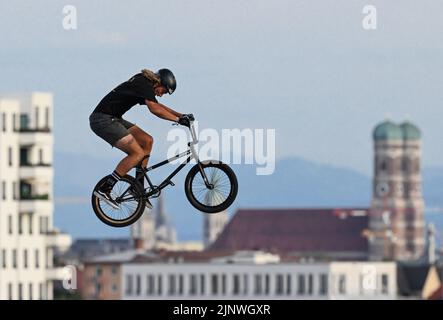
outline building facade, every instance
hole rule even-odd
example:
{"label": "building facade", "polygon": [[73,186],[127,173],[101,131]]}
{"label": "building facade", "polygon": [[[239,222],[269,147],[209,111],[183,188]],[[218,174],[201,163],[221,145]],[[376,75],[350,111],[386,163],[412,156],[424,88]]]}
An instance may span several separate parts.
{"label": "building facade", "polygon": [[260,299],[271,300],[275,299],[282,300],[307,299],[311,300],[326,299],[396,299],[397,295],[396,278],[396,264],[392,262],[347,262],[311,263],[277,262],[273,258],[270,263],[265,260],[260,263],[253,262],[261,253],[251,253],[250,261],[246,261],[243,252],[241,259],[237,262],[235,257],[218,258],[204,263],[181,260],[174,262],[129,262],[122,264],[121,270],[122,282],[122,299],[146,299],[177,300],[197,299],[238,300]]}
{"label": "building facade", "polygon": [[62,270],[53,266],[53,253],[56,248],[63,250],[68,248],[71,240],[69,236],[60,233],[53,226],[53,99],[50,93],[32,93],[28,94],[0,97],[0,244],[0,299],[53,299],[53,280],[61,279],[63,275]]}
{"label": "building facade", "polygon": [[372,199],[369,223],[370,234],[370,259],[375,260],[417,260],[423,256],[425,243],[424,236],[424,204],[421,187],[422,183],[421,174],[421,133],[416,126],[408,122],[398,125],[389,121],[385,121],[378,125],[373,131],[374,147],[374,169]]}

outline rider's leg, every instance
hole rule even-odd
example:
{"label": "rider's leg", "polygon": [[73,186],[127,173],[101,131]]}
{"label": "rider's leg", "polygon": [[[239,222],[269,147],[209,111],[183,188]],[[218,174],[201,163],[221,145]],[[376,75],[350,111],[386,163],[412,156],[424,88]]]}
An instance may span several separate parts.
{"label": "rider's leg", "polygon": [[141,168],[146,168],[148,163],[150,154],[153,146],[153,137],[135,125],[128,129],[128,130],[134,137],[144,152],[144,156],[142,160],[137,164],[136,169],[136,178],[143,186],[144,180],[143,169]]}
{"label": "rider's leg", "polygon": [[120,161],[113,173],[110,177],[99,189],[103,191],[108,191],[112,189],[116,182],[128,172],[143,159],[144,155],[143,149],[142,149],[133,136],[129,134],[117,141],[116,145],[114,146],[118,148],[128,154],[125,158]]}

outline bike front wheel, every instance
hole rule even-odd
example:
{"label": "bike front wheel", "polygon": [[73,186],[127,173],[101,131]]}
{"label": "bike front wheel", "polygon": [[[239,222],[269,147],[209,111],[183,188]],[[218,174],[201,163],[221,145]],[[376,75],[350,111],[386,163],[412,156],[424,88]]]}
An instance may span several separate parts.
{"label": "bike front wheel", "polygon": [[93,193],[107,180],[109,176],[105,177],[98,182],[93,191],[91,199],[93,209],[97,217],[106,224],[113,227],[125,227],[131,225],[141,217],[145,209],[145,202],[143,188],[134,178],[126,174],[122,179],[117,182],[110,193],[119,205],[118,209],[114,208]]}
{"label": "bike front wheel", "polygon": [[[185,179],[185,192],[188,199],[195,208],[206,213],[217,213],[227,209],[234,201],[237,195],[238,189],[238,182],[234,171],[227,165],[219,161],[204,161],[191,168]],[[205,183],[201,170],[203,170],[208,180],[209,186]]]}

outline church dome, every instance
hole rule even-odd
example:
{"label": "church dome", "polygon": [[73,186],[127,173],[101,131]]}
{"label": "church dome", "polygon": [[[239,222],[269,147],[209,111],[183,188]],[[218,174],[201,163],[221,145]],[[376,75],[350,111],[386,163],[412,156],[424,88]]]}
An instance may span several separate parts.
{"label": "church dome", "polygon": [[399,140],[403,139],[403,132],[401,128],[399,126],[392,122],[388,120],[386,120],[376,126],[373,132],[373,136],[374,140],[378,141],[379,140]]}
{"label": "church dome", "polygon": [[417,126],[407,121],[406,121],[400,125],[401,131],[402,129],[403,138],[406,140],[419,140],[421,137],[421,133]]}

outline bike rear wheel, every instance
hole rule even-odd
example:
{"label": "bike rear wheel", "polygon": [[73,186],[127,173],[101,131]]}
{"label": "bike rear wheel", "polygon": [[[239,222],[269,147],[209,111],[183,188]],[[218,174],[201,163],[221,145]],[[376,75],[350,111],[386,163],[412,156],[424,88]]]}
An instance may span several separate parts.
{"label": "bike rear wheel", "polygon": [[200,164],[206,175],[211,186],[210,188],[206,185],[200,170],[199,164],[195,165],[189,172],[185,180],[185,192],[188,199],[195,208],[206,213],[217,213],[227,209],[234,201],[238,192],[238,182],[234,171],[227,165],[219,161],[205,161],[200,163]]}
{"label": "bike rear wheel", "polygon": [[122,179],[115,184],[111,192],[113,197],[119,205],[119,210],[112,207],[105,201],[96,196],[94,193],[106,180],[109,176],[102,178],[97,184],[93,190],[91,200],[93,209],[97,217],[106,224],[113,227],[125,227],[132,224],[140,218],[145,209],[144,191],[140,184],[132,177],[126,174]]}

